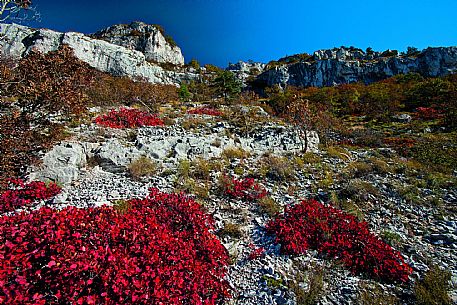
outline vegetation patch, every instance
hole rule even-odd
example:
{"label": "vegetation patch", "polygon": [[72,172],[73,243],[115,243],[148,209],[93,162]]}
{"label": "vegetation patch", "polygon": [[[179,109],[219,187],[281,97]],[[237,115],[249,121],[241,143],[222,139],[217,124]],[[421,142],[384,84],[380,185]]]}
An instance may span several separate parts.
{"label": "vegetation patch", "polygon": [[129,164],[128,169],[131,176],[136,180],[138,180],[144,177],[151,176],[157,174],[158,168],[158,166],[156,162],[145,156],[141,156],[141,157],[135,160],[131,163]]}
{"label": "vegetation patch", "polygon": [[160,126],[164,125],[163,121],[155,115],[136,109],[130,108],[125,108],[123,107],[118,110],[113,109],[107,114],[99,116],[95,119],[95,123],[102,126],[107,127],[120,129],[125,128],[132,128],[148,126]]}
{"label": "vegetation patch", "polygon": [[220,181],[221,187],[225,195],[229,196],[229,197],[242,199],[246,201],[255,201],[261,199],[267,195],[267,192],[264,187],[257,183],[255,181],[253,178],[245,178],[240,180],[232,178],[226,176],[222,176]]}
{"label": "vegetation patch", "polygon": [[27,214],[23,213],[10,217],[0,217],[0,280],[1,286],[0,303],[13,305],[62,303],[89,304],[149,304],[153,303],[180,304],[219,304],[227,295],[228,285],[223,279],[229,258],[226,250],[211,232],[214,228],[212,218],[204,213],[198,203],[184,196],[162,193],[152,188],[148,198],[128,200],[130,208],[122,213],[109,206],[85,209],[69,207],[59,211],[45,207]]}
{"label": "vegetation patch", "polygon": [[25,183],[23,180],[17,179],[9,179],[9,188],[0,194],[0,214],[13,211],[16,209],[28,206],[34,202],[51,198],[60,193],[61,189],[57,184],[52,182],[46,183],[39,181],[33,181],[29,183]]}
{"label": "vegetation patch", "polygon": [[368,231],[368,223],[358,221],[354,216],[345,213],[332,207],[326,206],[314,200],[304,200],[298,205],[286,207],[284,214],[271,221],[267,225],[267,230],[276,235],[276,242],[281,244],[281,251],[286,254],[293,254],[298,255],[303,253],[308,249],[315,249],[322,254],[339,260],[354,273],[364,273],[381,280],[390,281],[407,282],[412,270],[404,261],[400,253]]}

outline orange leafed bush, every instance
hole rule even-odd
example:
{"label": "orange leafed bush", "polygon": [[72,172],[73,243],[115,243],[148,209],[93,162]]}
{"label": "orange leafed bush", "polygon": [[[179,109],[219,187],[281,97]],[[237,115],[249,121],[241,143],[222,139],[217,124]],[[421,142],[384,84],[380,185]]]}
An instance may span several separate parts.
{"label": "orange leafed bush", "polygon": [[52,118],[58,116],[63,121],[72,117],[81,115],[85,110],[87,99],[84,90],[91,81],[92,75],[91,70],[87,65],[73,56],[71,49],[64,46],[60,50],[45,54],[33,53],[16,63],[9,64],[4,61],[0,65],[0,96],[0,188],[5,178],[14,177],[23,174],[26,168],[36,157],[38,151],[49,146],[62,135],[61,131],[62,125],[52,122]]}

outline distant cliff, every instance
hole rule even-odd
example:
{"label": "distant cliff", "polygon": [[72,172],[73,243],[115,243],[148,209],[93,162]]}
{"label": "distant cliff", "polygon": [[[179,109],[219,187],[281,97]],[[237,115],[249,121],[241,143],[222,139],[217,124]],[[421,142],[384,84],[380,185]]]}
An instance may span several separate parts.
{"label": "distant cliff", "polygon": [[14,58],[26,57],[33,49],[45,53],[56,50],[63,44],[68,45],[73,50],[76,57],[101,71],[110,73],[117,76],[127,76],[133,78],[142,78],[152,83],[171,84],[179,84],[182,80],[194,79],[200,76],[185,71],[185,69],[169,70],[164,69],[160,64],[184,65],[184,59],[179,48],[163,35],[163,30],[157,26],[148,25],[140,22],[135,22],[129,25],[115,25],[90,36],[74,32],[63,33],[45,29],[35,29],[15,24],[0,24],[0,51],[2,55]]}
{"label": "distant cliff", "polygon": [[139,51],[145,55],[146,60],[161,63],[169,63],[177,65],[184,65],[184,58],[179,48],[171,37],[166,35],[161,27],[157,25],[151,25],[141,22],[133,22],[130,24],[122,24],[114,25],[90,35],[94,38],[101,39],[113,44],[125,47],[130,49]]}
{"label": "distant cliff", "polygon": [[261,87],[277,85],[284,86],[316,87],[329,86],[358,82],[370,83],[382,80],[396,75],[414,72],[429,77],[434,77],[457,73],[457,47],[438,47],[426,49],[413,55],[398,55],[395,51],[382,53],[376,52],[367,53],[359,49],[351,48],[339,48],[317,51],[312,55],[303,54],[289,57],[266,66],[265,70],[255,80],[255,85]]}

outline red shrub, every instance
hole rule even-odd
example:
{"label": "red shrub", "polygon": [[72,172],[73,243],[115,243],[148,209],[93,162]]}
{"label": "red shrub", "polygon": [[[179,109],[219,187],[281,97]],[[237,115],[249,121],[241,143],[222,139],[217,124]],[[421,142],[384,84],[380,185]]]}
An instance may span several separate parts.
{"label": "red shrub", "polygon": [[253,178],[245,178],[242,180],[238,180],[234,178],[229,178],[224,176],[222,179],[222,182],[225,194],[231,197],[236,198],[240,198],[247,201],[254,201],[262,198],[266,196],[267,192],[263,187],[255,182]]}
{"label": "red shrub", "polygon": [[262,247],[256,247],[255,245],[251,244],[250,243],[249,247],[251,250],[251,251],[248,257],[249,260],[254,260],[263,257],[265,254],[265,249]]}
{"label": "red shrub", "polygon": [[419,118],[427,120],[431,119],[435,119],[442,118],[443,116],[443,112],[432,107],[418,107],[416,110],[416,114]]}
{"label": "red shrub", "polygon": [[196,108],[192,109],[187,112],[189,114],[207,115],[216,116],[222,116],[223,113],[222,112],[212,108],[204,107],[200,107],[202,108]]}
{"label": "red shrub", "polygon": [[18,208],[26,206],[38,200],[45,200],[50,198],[56,195],[60,192],[61,188],[54,183],[47,184],[43,182],[39,181],[34,181],[26,184],[21,180],[10,179],[10,186],[7,190],[0,194],[0,214],[13,211]]}
{"label": "red shrub", "polygon": [[121,108],[118,110],[112,110],[107,114],[100,116],[95,119],[95,123],[102,126],[113,128],[133,128],[147,126],[159,126],[164,125],[163,121],[155,115],[150,114],[136,109],[130,108]]}
{"label": "red shrub", "polygon": [[196,202],[182,195],[166,194],[152,188],[150,194],[146,199],[129,200],[130,209],[123,213],[107,206],[85,209],[69,207],[59,211],[47,207],[28,213],[21,213],[11,217],[0,217],[0,304],[18,305],[39,304],[218,304],[228,295],[226,282],[222,280],[229,257],[226,250],[209,230],[213,228],[213,219],[205,214]]}
{"label": "red shrub", "polygon": [[399,148],[409,148],[413,147],[416,143],[417,141],[411,138],[404,138],[394,137],[384,138],[383,142],[388,145]]}
{"label": "red shrub", "polygon": [[308,249],[315,249],[320,253],[343,262],[353,273],[366,273],[373,277],[388,281],[396,281],[407,282],[411,269],[404,261],[400,253],[394,250],[369,231],[367,223],[358,221],[354,216],[345,213],[332,207],[328,207],[314,200],[306,200],[292,207],[287,207],[284,214],[267,224],[267,231],[276,234],[276,242],[281,244],[281,252],[288,254],[302,254]]}

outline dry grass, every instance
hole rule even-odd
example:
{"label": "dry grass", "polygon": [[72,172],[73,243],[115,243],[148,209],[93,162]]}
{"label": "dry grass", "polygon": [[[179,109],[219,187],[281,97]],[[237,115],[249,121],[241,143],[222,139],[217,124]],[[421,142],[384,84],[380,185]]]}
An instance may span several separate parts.
{"label": "dry grass", "polygon": [[159,168],[156,162],[145,156],[141,156],[141,157],[133,161],[128,167],[129,172],[133,179],[138,180],[144,177],[151,176],[157,173],[157,172]]}
{"label": "dry grass", "polygon": [[280,205],[272,198],[268,196],[261,198],[258,202],[261,211],[267,214],[271,217],[275,216],[276,214],[280,213],[281,209]]}
{"label": "dry grass", "polygon": [[222,152],[222,156],[229,160],[234,159],[244,159],[249,157],[249,153],[243,149],[242,148],[234,147],[228,147]]}

